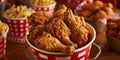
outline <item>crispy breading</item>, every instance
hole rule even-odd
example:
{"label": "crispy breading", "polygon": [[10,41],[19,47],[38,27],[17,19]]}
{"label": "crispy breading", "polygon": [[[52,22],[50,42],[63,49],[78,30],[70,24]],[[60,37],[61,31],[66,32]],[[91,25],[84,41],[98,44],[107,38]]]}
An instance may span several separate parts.
{"label": "crispy breading", "polygon": [[36,38],[35,42],[35,46],[36,46],[41,49],[46,51],[50,51],[54,52],[52,51],[56,52],[54,51],[58,52],[62,52],[66,53],[70,55],[73,54],[74,48],[73,46],[67,46],[61,43],[58,39],[54,37],[50,34],[46,32],[42,32],[44,33],[40,36]]}
{"label": "crispy breading", "polygon": [[37,25],[41,24],[42,25],[48,23],[49,21],[53,16],[53,14],[49,12],[39,11],[40,12],[36,12],[31,15],[28,19],[28,20],[31,26],[32,25]]}
{"label": "crispy breading", "polygon": [[56,18],[52,19],[50,23],[47,25],[47,29],[49,33],[50,33],[54,36],[58,38],[63,44],[71,46],[72,45],[74,45],[72,41],[71,41],[69,37],[70,37],[71,33],[69,29],[66,24],[62,21],[62,19],[61,19]]}
{"label": "crispy breading", "polygon": [[82,24],[85,22],[81,22],[83,21],[79,19],[79,21],[77,21],[77,20],[74,16],[72,12],[72,10],[68,9],[68,11],[66,13],[66,20],[65,18],[66,23],[69,28],[71,32],[71,36],[70,37],[73,42],[78,44],[78,47],[80,47],[87,43],[88,39],[88,35],[89,33]]}

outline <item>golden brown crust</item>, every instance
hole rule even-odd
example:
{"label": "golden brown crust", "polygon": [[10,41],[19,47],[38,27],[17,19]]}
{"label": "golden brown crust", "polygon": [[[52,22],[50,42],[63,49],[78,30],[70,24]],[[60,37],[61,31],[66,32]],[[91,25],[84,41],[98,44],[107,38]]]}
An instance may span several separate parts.
{"label": "golden brown crust", "polygon": [[32,25],[39,25],[39,24],[43,25],[49,22],[49,20],[53,17],[52,13],[48,12],[41,11],[34,13],[28,18],[28,20],[31,26]]}
{"label": "golden brown crust", "polygon": [[78,10],[79,14],[77,15],[82,16],[83,16],[87,18],[90,18],[94,20],[102,19],[107,18],[112,15],[113,11],[112,7],[113,9],[113,7],[111,3],[109,3],[107,4],[100,1],[95,1],[92,3],[88,3],[80,7],[83,9]]}
{"label": "golden brown crust", "polygon": [[37,37],[35,41],[35,46],[37,46],[37,47],[46,51],[53,51],[51,52],[56,51],[58,52],[61,51],[68,54],[72,54],[74,50],[74,47],[72,46],[67,46],[63,44],[56,38],[51,35],[51,34],[44,32],[41,36]]}
{"label": "golden brown crust", "polygon": [[108,35],[110,35],[111,37],[115,37],[114,38],[119,40],[120,38],[120,19],[108,19],[107,26],[107,31]]}

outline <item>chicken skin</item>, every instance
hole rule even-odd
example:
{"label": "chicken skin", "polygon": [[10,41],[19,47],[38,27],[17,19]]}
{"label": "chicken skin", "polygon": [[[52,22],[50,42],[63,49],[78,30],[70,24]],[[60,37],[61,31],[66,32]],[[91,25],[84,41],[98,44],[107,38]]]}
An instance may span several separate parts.
{"label": "chicken skin", "polygon": [[32,26],[29,30],[28,40],[34,45],[35,43],[35,39],[44,32],[44,26],[43,25],[40,25],[36,26]]}
{"label": "chicken skin", "polygon": [[70,38],[71,33],[69,29],[66,24],[61,20],[63,19],[55,18],[53,19],[52,19],[48,25],[46,27],[48,32],[52,34],[50,35],[52,35],[58,38],[58,40],[60,40],[63,44],[71,46],[71,45],[75,45],[74,44],[70,39],[69,36]]}
{"label": "chicken skin", "polygon": [[85,25],[84,20],[81,16],[81,18],[79,17],[75,17],[72,12],[72,10],[68,9],[69,10],[65,13],[66,19],[65,17],[65,22],[70,30],[71,32],[71,36],[70,37],[73,42],[78,44],[78,47],[80,47],[87,43],[88,39],[88,33],[89,33],[84,27],[84,23]]}
{"label": "chicken skin", "polygon": [[54,13],[54,17],[58,17],[65,13],[67,9],[68,8],[64,5],[63,5],[61,6],[60,6],[59,10],[58,10]]}
{"label": "chicken skin", "polygon": [[53,14],[49,12],[39,11],[40,12],[33,13],[28,19],[30,25],[35,26],[40,24],[43,25],[49,22],[49,21],[53,16]]}
{"label": "chicken skin", "polygon": [[40,49],[47,51],[53,52],[57,51],[55,52],[61,52],[66,53],[70,55],[73,53],[74,49],[74,47],[72,46],[68,46],[61,43],[58,39],[54,37],[50,34],[46,32],[44,32],[41,36],[37,37],[35,41],[35,46]]}

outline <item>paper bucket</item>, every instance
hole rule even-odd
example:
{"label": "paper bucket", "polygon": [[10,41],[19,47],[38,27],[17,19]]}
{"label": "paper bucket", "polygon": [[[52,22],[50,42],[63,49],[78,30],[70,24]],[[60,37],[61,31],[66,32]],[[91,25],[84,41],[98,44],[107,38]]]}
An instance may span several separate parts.
{"label": "paper bucket", "polygon": [[35,47],[27,40],[27,36],[26,35],[26,40],[28,44],[32,49],[35,57],[39,60],[88,60],[88,59],[90,52],[92,44],[95,39],[96,35],[96,33],[94,29],[91,25],[87,24],[86,27],[90,32],[90,35],[92,38],[89,43],[82,47],[75,50],[73,54],[74,55],[68,55],[64,53],[56,52],[50,52],[44,51]]}
{"label": "paper bucket", "polygon": [[9,28],[6,24],[7,28],[6,32],[2,35],[0,37],[0,58],[3,58],[5,56],[6,52],[6,41],[7,35]]}
{"label": "paper bucket", "polygon": [[16,19],[12,18],[14,19],[7,19],[7,23],[10,28],[8,39],[9,37],[9,41],[10,40],[20,43],[25,43],[25,37],[30,26],[29,25],[27,18],[14,18]]}

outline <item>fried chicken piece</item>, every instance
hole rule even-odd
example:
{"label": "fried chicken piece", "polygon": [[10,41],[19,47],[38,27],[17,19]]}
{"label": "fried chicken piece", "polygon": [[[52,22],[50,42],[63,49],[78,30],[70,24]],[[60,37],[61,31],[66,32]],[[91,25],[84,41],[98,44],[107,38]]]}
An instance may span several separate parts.
{"label": "fried chicken piece", "polygon": [[71,45],[75,45],[74,44],[70,39],[69,36],[70,38],[71,33],[69,29],[66,25],[62,20],[63,19],[55,18],[54,19],[53,18],[47,26],[46,25],[47,31],[60,40],[63,44],[71,46]]}
{"label": "fried chicken piece", "polygon": [[79,48],[80,47],[87,43],[88,39],[88,34],[89,32],[85,29],[83,25],[84,24],[84,20],[81,16],[81,18],[79,17],[75,17],[72,12],[72,10],[68,9],[68,10],[65,14],[66,17],[65,22],[71,31],[71,36],[70,37],[73,42],[78,44]]}
{"label": "fried chicken piece", "polygon": [[118,30],[116,29],[108,29],[108,31],[107,31],[110,36],[116,37],[118,33]]}
{"label": "fried chicken piece", "polygon": [[28,20],[31,26],[32,25],[37,25],[42,24],[40,25],[48,23],[49,21],[53,16],[53,14],[49,12],[39,11],[40,12],[33,13],[28,19]]}
{"label": "fried chicken piece", "polygon": [[89,3],[82,6],[82,9],[85,10],[91,10],[91,11],[100,9],[104,4],[103,2],[99,1],[94,1],[93,3]]}
{"label": "fried chicken piece", "polygon": [[112,15],[113,11],[112,8],[108,7],[104,7],[104,6],[101,8],[104,12],[105,10],[105,12],[107,15],[108,16]]}
{"label": "fried chicken piece", "polygon": [[120,40],[120,29],[117,36],[117,39]]}
{"label": "fried chicken piece", "polygon": [[106,12],[102,10],[99,10],[99,11],[91,16],[89,17],[92,19],[96,20],[106,18],[107,16]]}
{"label": "fried chicken piece", "polygon": [[120,19],[118,19],[117,23],[119,30],[120,28]]}
{"label": "fried chicken piece", "polygon": [[34,45],[35,43],[35,39],[44,32],[44,26],[43,25],[40,25],[36,26],[32,26],[29,30],[28,40]]}
{"label": "fried chicken piece", "polygon": [[107,25],[107,27],[113,29],[118,28],[118,26],[116,22],[109,22]]}
{"label": "fried chicken piece", "polygon": [[81,10],[83,11],[79,11],[79,16],[89,17],[92,13],[90,10]]}
{"label": "fried chicken piece", "polygon": [[63,5],[55,12],[54,13],[54,17],[58,17],[65,13],[67,9],[68,8],[64,5]]}
{"label": "fried chicken piece", "polygon": [[66,53],[70,55],[73,53],[74,49],[74,47],[72,46],[68,46],[63,44],[56,38],[51,35],[51,34],[44,32],[43,35],[39,36],[35,41],[35,46],[41,49],[46,51],[55,52],[55,51],[57,52],[61,51],[60,52]]}
{"label": "fried chicken piece", "polygon": [[94,1],[93,3],[89,3],[82,6],[82,8],[79,12],[79,15],[82,16],[93,19],[94,20],[103,19],[108,17],[113,14],[113,8],[112,10],[113,7],[111,3],[106,3],[108,4],[101,2],[103,1]]}

